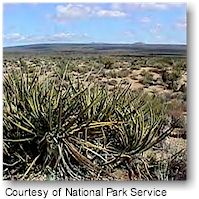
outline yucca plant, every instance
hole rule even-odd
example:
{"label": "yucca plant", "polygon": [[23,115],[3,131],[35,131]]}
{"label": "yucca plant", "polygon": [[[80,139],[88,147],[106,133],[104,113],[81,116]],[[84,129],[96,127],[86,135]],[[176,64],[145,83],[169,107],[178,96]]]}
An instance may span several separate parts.
{"label": "yucca plant", "polygon": [[158,97],[132,92],[129,87],[123,88],[119,85],[111,94],[106,87],[101,87],[96,84],[89,83],[89,86],[85,86],[85,82],[78,79],[74,79],[68,74],[67,63],[65,70],[60,73],[55,71],[52,76],[41,74],[41,71],[36,71],[31,75],[23,69],[16,71],[10,71],[9,74],[5,74],[3,83],[4,89],[3,125],[4,167],[4,171],[16,169],[14,173],[7,175],[6,179],[12,179],[12,175],[19,174],[18,179],[28,179],[30,171],[39,167],[43,171],[50,170],[55,175],[55,179],[101,179],[105,176],[111,177],[111,172],[116,164],[124,158],[130,159],[136,155],[141,153],[147,150],[165,138],[173,129],[165,127],[165,109],[164,104]]}

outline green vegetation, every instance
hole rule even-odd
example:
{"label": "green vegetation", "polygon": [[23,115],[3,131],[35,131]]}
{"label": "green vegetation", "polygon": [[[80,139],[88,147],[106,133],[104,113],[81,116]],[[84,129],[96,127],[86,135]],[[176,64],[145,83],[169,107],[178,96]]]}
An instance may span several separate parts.
{"label": "green vegetation", "polygon": [[153,75],[152,74],[148,72],[144,72],[143,75],[143,80],[141,81],[144,85],[148,86],[153,84]]}
{"label": "green vegetation", "polygon": [[[128,67],[127,59],[123,61],[112,56],[110,62],[101,63],[101,57],[55,57],[48,61],[48,57],[34,59],[32,63],[30,58],[20,58],[19,62],[4,60],[4,74],[3,87],[4,91],[3,102],[3,158],[4,166],[3,171],[4,179],[29,180],[37,179],[41,176],[46,180],[120,180],[114,172],[127,170],[129,180],[186,180],[186,148],[173,150],[167,142],[176,130],[175,128],[186,129],[185,120],[182,116],[186,114],[186,104],[183,100],[181,104],[177,98],[175,102],[169,103],[161,94],[152,94],[132,89],[131,83],[126,79],[134,70]],[[167,71],[162,71],[162,77],[167,89],[171,82],[178,82],[186,67],[178,63],[176,68],[164,76]],[[148,71],[143,74],[136,69],[135,77],[142,74],[143,79],[142,84],[148,87],[154,82],[152,73]],[[122,68],[111,69],[116,62]],[[168,75],[173,73],[177,74],[175,78]],[[177,105],[179,111],[173,111]],[[145,65],[148,58],[143,58]],[[142,62],[141,56],[137,61]],[[153,73],[158,72],[152,68]],[[177,126],[173,125],[174,119]],[[102,78],[112,78],[107,80]],[[117,81],[118,77],[122,81]],[[102,84],[103,80],[107,82]],[[159,155],[163,153],[168,155]]]}
{"label": "green vegetation", "polygon": [[102,65],[103,64],[105,69],[111,69],[112,68],[114,63],[112,58],[110,57],[102,57],[101,60]]}

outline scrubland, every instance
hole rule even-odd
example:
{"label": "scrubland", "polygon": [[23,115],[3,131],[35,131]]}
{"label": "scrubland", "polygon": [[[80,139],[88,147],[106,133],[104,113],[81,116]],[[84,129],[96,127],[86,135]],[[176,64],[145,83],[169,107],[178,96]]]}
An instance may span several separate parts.
{"label": "scrubland", "polygon": [[186,58],[174,56],[145,56],[83,55],[66,55],[68,56],[48,55],[44,56],[5,55],[3,63],[3,174],[4,180],[136,180],[186,180],[187,154],[187,109],[186,100],[187,78],[187,69]]}

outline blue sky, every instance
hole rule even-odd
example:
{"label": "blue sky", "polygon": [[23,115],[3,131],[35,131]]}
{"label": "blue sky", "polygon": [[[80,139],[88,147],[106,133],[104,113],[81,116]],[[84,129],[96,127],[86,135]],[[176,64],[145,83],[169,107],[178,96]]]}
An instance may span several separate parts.
{"label": "blue sky", "polygon": [[3,46],[10,46],[39,43],[87,43],[94,42],[117,43],[132,43],[136,42],[153,43],[182,44],[186,44],[186,4],[178,3],[44,3],[31,3],[25,4],[19,3],[11,4],[4,4],[3,9]]}

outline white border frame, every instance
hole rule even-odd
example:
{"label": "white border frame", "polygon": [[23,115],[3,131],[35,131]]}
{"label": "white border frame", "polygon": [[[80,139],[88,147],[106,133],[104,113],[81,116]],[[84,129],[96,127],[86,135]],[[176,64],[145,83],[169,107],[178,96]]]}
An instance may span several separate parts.
{"label": "white border frame", "polygon": [[[198,156],[197,151],[199,151],[199,143],[197,143],[199,136],[199,132],[197,132],[197,129],[199,122],[197,122],[197,112],[199,111],[198,84],[199,78],[198,76],[199,66],[198,62],[199,42],[198,36],[199,37],[198,25],[199,17],[198,6],[197,1],[192,0],[187,2],[187,14],[188,29],[187,33],[188,67],[188,92],[187,96],[188,100],[188,158],[188,176],[186,181],[164,182],[156,181],[158,182],[143,182],[139,181],[133,182],[132,181],[126,182],[106,182],[102,181],[82,182],[36,182],[28,182],[18,181],[14,182],[10,181],[3,181],[2,178],[3,173],[2,172],[2,157],[1,155],[0,162],[1,167],[0,172],[0,197],[6,199],[15,197],[9,197],[5,195],[5,188],[10,187],[17,189],[23,189],[27,188],[38,189],[49,189],[49,191],[61,187],[64,189],[65,187],[69,187],[89,189],[92,189],[111,187],[118,189],[123,187],[129,189],[132,187],[135,187],[139,189],[154,189],[152,188],[161,189],[166,189],[168,193],[167,197],[163,198],[193,198],[198,195],[199,179],[199,171]],[[57,2],[52,0],[44,1],[33,1],[23,0],[19,1],[15,0],[3,0],[0,4],[0,13],[4,13],[2,11],[3,3],[20,3],[41,2],[39,3]],[[2,69],[2,44],[3,46],[2,37],[3,34],[2,17],[3,14],[1,14],[0,26],[1,36],[0,44],[1,48],[0,54],[1,58],[0,59],[1,63],[0,72],[1,76],[3,74]],[[3,132],[2,127],[3,114],[2,110],[3,102],[0,107],[1,112],[0,117],[1,133],[2,139],[0,139],[0,153],[3,154],[2,149]],[[99,1],[89,1],[80,0],[76,1],[58,1],[61,2],[108,2],[103,0]],[[2,95],[3,91],[2,84],[2,79],[1,77],[0,88],[0,99],[2,103]],[[174,2],[172,1],[149,1],[145,0],[144,2]],[[37,198],[35,197],[19,197],[22,198]],[[108,1],[111,2],[122,2],[118,0],[113,1]],[[57,197],[49,196],[48,199],[55,198]],[[137,2],[135,1],[121,1],[124,2]],[[177,2],[185,2],[183,1],[174,1]],[[116,198],[122,198],[120,197],[113,197]],[[145,197],[146,198],[153,198],[151,197]],[[58,197],[61,198],[66,198],[64,197]],[[85,197],[88,198],[93,198],[91,197]],[[143,197],[138,198],[145,198]],[[164,197],[157,197],[162,198]]]}

